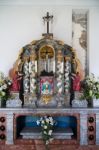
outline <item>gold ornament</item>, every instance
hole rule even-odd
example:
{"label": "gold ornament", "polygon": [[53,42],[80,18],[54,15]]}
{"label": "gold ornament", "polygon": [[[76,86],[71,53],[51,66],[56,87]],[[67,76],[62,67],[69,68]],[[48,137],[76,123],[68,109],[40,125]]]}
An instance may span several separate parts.
{"label": "gold ornament", "polygon": [[48,104],[49,100],[50,101],[52,97],[51,95],[42,95],[41,99],[42,99],[45,104]]}

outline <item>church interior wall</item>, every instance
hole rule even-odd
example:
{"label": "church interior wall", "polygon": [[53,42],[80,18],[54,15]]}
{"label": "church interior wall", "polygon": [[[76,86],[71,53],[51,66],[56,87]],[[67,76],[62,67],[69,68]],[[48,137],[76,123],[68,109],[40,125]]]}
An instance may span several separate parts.
{"label": "church interior wall", "polygon": [[25,45],[29,43],[33,40],[37,40],[41,38],[42,38],[42,33],[46,32],[46,27],[43,23],[42,18],[46,13],[48,11],[54,16],[54,20],[50,30],[54,33],[53,34],[55,39],[64,41],[67,44],[72,46],[72,9],[86,9],[89,11],[88,20],[88,47],[89,55],[88,53],[89,70],[90,74],[91,72],[93,73],[97,76],[99,75],[99,71],[98,69],[99,63],[98,59],[99,55],[98,47],[99,47],[98,41],[99,29],[99,2],[98,0],[78,1],[79,0],[71,1],[66,1],[62,0],[61,3],[59,0],[57,1],[50,1],[50,2],[42,0],[42,4],[40,0],[36,2],[32,0],[29,0],[27,4],[25,0],[20,2],[19,1],[11,3],[11,0],[9,1],[0,1],[0,70],[4,72],[6,74],[8,74],[9,69],[12,68],[13,64],[17,58],[18,56],[19,50]]}

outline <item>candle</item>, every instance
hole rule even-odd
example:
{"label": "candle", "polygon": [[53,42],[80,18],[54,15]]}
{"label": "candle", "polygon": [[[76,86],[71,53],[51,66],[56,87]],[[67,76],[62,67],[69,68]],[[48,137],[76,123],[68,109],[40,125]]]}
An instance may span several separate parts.
{"label": "candle", "polygon": [[35,60],[35,71],[37,74],[37,60]]}
{"label": "candle", "polygon": [[53,62],[53,66],[52,64],[53,68],[53,72],[55,73],[55,59]]}

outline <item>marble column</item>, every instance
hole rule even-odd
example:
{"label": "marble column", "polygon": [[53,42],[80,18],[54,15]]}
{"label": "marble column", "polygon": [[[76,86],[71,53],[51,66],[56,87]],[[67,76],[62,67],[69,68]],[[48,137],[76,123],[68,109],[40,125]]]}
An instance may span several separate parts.
{"label": "marble column", "polygon": [[80,145],[88,145],[87,134],[87,114],[85,113],[81,113],[80,116]]}
{"label": "marble column", "polygon": [[24,76],[24,80],[23,84],[24,88],[24,93],[29,93],[29,87],[30,89],[29,84],[29,65],[28,58],[25,58],[24,67],[23,68]]}
{"label": "marble column", "polygon": [[56,67],[57,71],[56,69],[57,80],[56,78],[57,82],[56,86],[57,88],[57,100],[58,104],[57,107],[62,107],[64,99],[63,94],[63,89],[64,91],[63,86],[64,77],[63,72],[64,71],[63,68],[64,64],[63,63],[63,58],[62,51],[60,50],[58,50],[56,58],[57,58],[57,62]]}
{"label": "marble column", "polygon": [[99,145],[99,113],[96,113],[96,145]]}
{"label": "marble column", "polygon": [[65,83],[64,87],[65,95],[68,95],[70,92],[70,83],[71,85],[70,80],[70,76],[71,68],[70,57],[66,56],[65,59],[64,72],[65,72],[64,77],[64,83]]}
{"label": "marble column", "polygon": [[13,144],[13,113],[11,112],[9,113],[7,113],[6,116],[6,136],[7,134],[6,139],[6,144]]}

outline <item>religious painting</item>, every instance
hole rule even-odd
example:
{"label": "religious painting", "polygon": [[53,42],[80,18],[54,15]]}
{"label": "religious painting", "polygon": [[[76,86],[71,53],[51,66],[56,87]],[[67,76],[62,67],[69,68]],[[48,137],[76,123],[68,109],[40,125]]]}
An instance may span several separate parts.
{"label": "religious painting", "polygon": [[88,17],[88,10],[84,10],[76,9],[78,10],[73,10],[72,13],[72,45],[73,47],[76,51],[77,56],[79,59],[81,63],[83,70],[84,73],[85,71],[85,76],[88,72],[88,49],[87,38],[88,40],[87,33],[88,35],[87,31]]}
{"label": "religious painting", "polygon": [[53,86],[54,81],[53,83],[53,77],[41,77],[40,84],[40,90],[42,95],[52,95],[54,90],[54,84]]}
{"label": "religious painting", "polygon": [[55,74],[55,52],[53,47],[49,45],[45,45],[41,47],[39,51],[39,67],[38,65],[39,70],[39,74],[42,74],[44,72],[52,73],[53,71]]}

